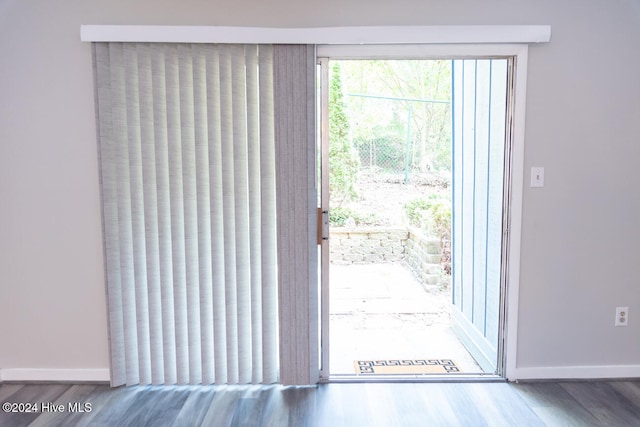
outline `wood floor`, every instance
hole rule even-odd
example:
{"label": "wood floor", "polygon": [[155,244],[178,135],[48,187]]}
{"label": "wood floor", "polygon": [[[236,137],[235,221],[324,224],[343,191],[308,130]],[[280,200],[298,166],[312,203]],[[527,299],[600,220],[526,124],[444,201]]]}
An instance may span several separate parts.
{"label": "wood floor", "polygon": [[[5,384],[0,386],[0,403],[35,403],[39,405],[37,413],[0,413],[0,426],[255,426],[329,426],[333,427],[390,426],[640,426],[640,381],[596,381],[592,382],[544,382],[520,384],[496,383],[392,383],[326,384],[315,387],[249,386],[212,386],[124,387],[113,389],[103,385],[71,385]],[[75,403],[86,412],[70,412]],[[56,405],[61,405],[65,412],[52,412]]]}

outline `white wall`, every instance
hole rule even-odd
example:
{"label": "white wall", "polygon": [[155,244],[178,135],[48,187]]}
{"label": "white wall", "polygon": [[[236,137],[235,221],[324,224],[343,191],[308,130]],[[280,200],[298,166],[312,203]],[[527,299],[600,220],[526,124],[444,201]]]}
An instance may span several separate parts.
{"label": "white wall", "polygon": [[[494,0],[479,2],[471,0],[340,0],[310,1],[278,0],[258,3],[252,0],[189,1],[57,0],[1,0],[0,5],[0,326],[0,376],[9,369],[108,369],[108,354],[90,45],[79,42],[79,24],[122,24],[288,26],[473,24],[551,24],[552,42],[530,48],[525,167],[545,166],[546,188],[524,190],[518,360],[523,376],[550,375],[640,375],[640,280],[635,268],[640,260],[640,189],[640,170],[635,166],[640,156],[640,4],[637,0]],[[630,327],[613,328],[614,306],[630,305]]]}

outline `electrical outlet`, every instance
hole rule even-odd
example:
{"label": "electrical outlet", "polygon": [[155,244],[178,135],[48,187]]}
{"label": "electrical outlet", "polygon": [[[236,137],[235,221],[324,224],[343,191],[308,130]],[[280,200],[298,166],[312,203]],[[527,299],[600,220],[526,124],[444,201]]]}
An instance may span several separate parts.
{"label": "electrical outlet", "polygon": [[615,326],[628,326],[628,316],[629,316],[628,312],[629,308],[627,307],[617,307],[616,310]]}

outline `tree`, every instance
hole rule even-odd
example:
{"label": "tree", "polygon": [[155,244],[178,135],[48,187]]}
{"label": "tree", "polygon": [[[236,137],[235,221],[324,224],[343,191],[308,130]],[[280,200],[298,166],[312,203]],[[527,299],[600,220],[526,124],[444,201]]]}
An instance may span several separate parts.
{"label": "tree", "polygon": [[344,203],[355,199],[357,195],[355,187],[359,165],[358,157],[350,142],[349,127],[349,122],[345,112],[345,107],[340,68],[339,63],[333,62],[331,69],[329,93],[329,174],[331,206],[338,207]]}
{"label": "tree", "polygon": [[[450,171],[451,146],[450,133],[451,120],[449,104],[376,99],[354,98],[350,100],[347,112],[354,123],[359,124],[352,132],[355,141],[366,141],[378,139],[381,134],[395,135],[395,139],[405,146],[408,110],[411,105],[411,170],[425,172],[436,170]],[[341,61],[344,86],[347,92],[409,99],[449,101],[451,93],[451,61],[437,60],[372,60],[370,61]],[[404,147],[400,152],[404,157]]]}

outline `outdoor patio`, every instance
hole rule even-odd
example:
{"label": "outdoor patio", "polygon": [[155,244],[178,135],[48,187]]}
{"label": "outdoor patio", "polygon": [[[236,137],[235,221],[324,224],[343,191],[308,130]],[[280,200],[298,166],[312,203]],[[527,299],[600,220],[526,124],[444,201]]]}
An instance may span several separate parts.
{"label": "outdoor patio", "polygon": [[340,265],[332,264],[330,270],[330,375],[352,375],[356,374],[354,360],[413,359],[453,359],[464,374],[482,373],[481,369],[459,341],[451,328],[449,319],[450,289],[439,285],[425,287],[418,282],[406,264],[402,261],[393,263]]}

